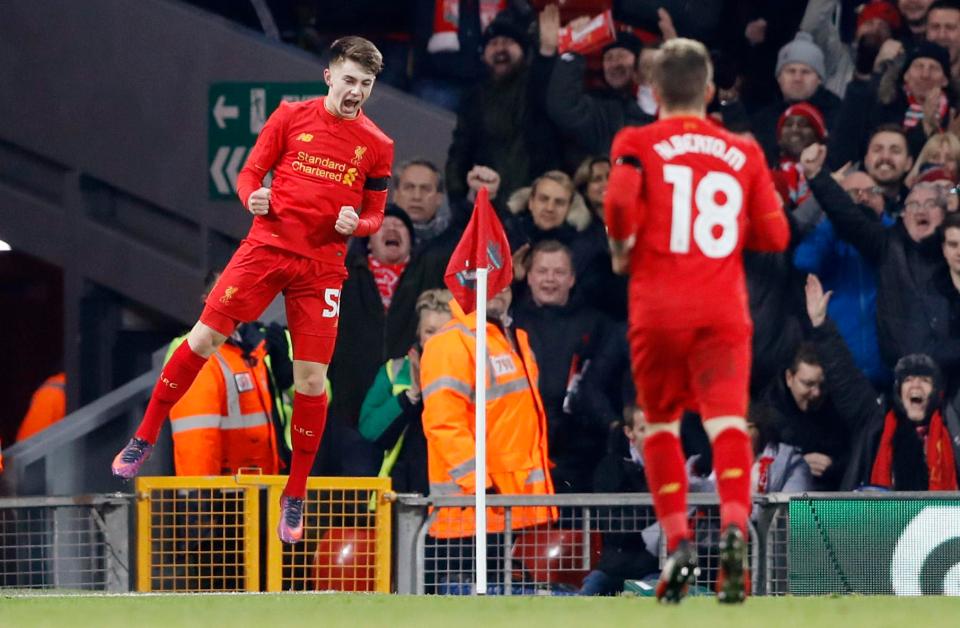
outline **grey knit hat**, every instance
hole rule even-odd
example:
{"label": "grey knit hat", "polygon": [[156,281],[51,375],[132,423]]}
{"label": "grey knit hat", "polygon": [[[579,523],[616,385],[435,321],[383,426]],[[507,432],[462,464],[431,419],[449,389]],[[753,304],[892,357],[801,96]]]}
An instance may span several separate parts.
{"label": "grey knit hat", "polygon": [[779,75],[784,66],[791,63],[800,63],[809,66],[817,73],[821,80],[825,79],[826,72],[823,52],[814,42],[810,34],[802,31],[797,33],[794,39],[780,49],[777,60],[775,76]]}

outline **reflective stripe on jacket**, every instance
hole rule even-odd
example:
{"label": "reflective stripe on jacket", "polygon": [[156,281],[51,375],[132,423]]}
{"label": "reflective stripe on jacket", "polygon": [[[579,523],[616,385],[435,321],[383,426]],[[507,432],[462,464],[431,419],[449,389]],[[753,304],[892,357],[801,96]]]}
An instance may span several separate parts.
{"label": "reflective stripe on jacket", "polygon": [[[475,355],[476,315],[465,315],[455,301],[451,301],[453,318],[427,342],[421,362],[421,381],[424,403],[423,425],[428,447],[428,469],[431,495],[473,494],[479,484],[503,494],[553,494],[553,487],[549,472],[546,416],[537,386],[538,369],[525,332],[517,329],[514,344],[500,326],[487,322],[486,404],[487,428],[487,477],[478,483],[475,473]],[[430,535],[443,538],[474,535],[474,514],[472,509],[445,508],[430,528]],[[556,508],[513,508],[513,529],[555,520]],[[488,532],[498,532],[504,529],[502,509],[489,509]]]}
{"label": "reflective stripe on jacket", "polygon": [[257,363],[250,367],[244,360],[241,349],[227,342],[208,360],[187,392],[170,411],[176,475],[205,475],[236,474],[241,467],[256,467],[266,474],[276,474],[279,466],[275,433],[271,421],[272,404],[265,361],[265,346],[262,342],[251,354]]}

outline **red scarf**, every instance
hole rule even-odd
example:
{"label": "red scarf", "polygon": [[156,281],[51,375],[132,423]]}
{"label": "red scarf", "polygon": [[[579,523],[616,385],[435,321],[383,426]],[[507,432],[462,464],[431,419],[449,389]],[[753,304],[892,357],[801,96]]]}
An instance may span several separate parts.
{"label": "red scarf", "polygon": [[[906,111],[903,123],[903,126],[906,130],[912,128],[923,121],[924,115],[923,110],[924,106],[916,100],[914,96],[904,87],[908,102],[908,107]],[[938,117],[936,123],[937,128],[941,128],[941,122],[947,114],[949,105],[946,95],[941,93],[939,106]]]}
{"label": "red scarf", "polygon": [[781,157],[778,169],[774,171],[774,180],[778,179],[781,186],[787,190],[789,199],[789,205],[796,207],[808,198],[811,194],[807,183],[802,171],[799,161],[785,157]]}
{"label": "red scarf", "polygon": [[[929,476],[929,491],[957,491],[958,487],[952,444],[949,433],[944,424],[940,411],[936,410],[931,419],[925,445]],[[886,415],[878,452],[871,474],[870,484],[892,488],[893,482],[892,472],[893,454],[893,441],[897,423],[892,409]]]}
{"label": "red scarf", "polygon": [[756,489],[756,494],[765,494],[768,492],[769,476],[769,470],[775,458],[765,449],[757,461],[758,469],[758,477]]}
{"label": "red scarf", "polygon": [[387,264],[376,260],[372,255],[368,255],[368,266],[374,277],[383,305],[385,309],[389,308],[391,301],[400,278],[410,258],[396,264]]}
{"label": "red scarf", "polygon": [[[428,42],[428,49],[429,53],[450,52],[457,52],[460,48],[458,34],[460,11],[460,0],[435,0],[433,33]],[[506,8],[506,0],[479,0],[480,22],[481,33],[492,22],[497,13]]]}

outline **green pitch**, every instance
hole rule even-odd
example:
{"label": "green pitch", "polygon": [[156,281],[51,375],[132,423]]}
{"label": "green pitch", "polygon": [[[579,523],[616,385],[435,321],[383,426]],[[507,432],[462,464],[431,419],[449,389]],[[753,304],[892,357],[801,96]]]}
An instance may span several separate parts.
{"label": "green pitch", "polygon": [[942,627],[955,625],[960,615],[960,599],[930,597],[922,598],[856,597],[834,598],[751,598],[743,607],[721,607],[711,598],[690,598],[678,607],[659,606],[651,598],[561,598],[539,597],[503,598],[429,597],[327,594],[293,594],[70,596],[40,595],[28,597],[0,594],[0,627],[8,628],[89,626],[99,628],[193,627],[216,628],[303,626],[363,628],[368,627],[463,628],[477,626],[482,628],[544,626],[548,628],[646,626],[669,628],[831,628],[906,628],[920,626]]}

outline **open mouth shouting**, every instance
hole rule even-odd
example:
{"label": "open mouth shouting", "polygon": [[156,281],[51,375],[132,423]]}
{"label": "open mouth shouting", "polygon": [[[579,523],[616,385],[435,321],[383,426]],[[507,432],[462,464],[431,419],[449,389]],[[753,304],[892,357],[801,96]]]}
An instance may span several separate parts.
{"label": "open mouth shouting", "polygon": [[905,404],[908,416],[923,416],[925,413],[927,404],[927,400],[926,396],[915,392],[911,392],[908,397]]}
{"label": "open mouth shouting", "polygon": [[360,99],[356,98],[349,97],[345,97],[341,102],[341,111],[345,113],[352,113],[356,112],[359,108],[361,103]]}

